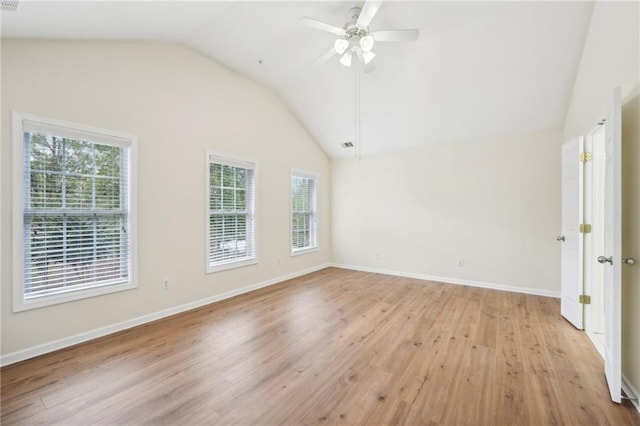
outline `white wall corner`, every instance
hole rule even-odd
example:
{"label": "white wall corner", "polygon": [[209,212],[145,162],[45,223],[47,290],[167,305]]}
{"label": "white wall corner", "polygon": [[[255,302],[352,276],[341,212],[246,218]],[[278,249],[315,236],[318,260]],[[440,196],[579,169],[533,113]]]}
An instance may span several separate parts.
{"label": "white wall corner", "polygon": [[382,269],[363,266],[342,264],[338,263],[334,263],[330,266],[343,269],[349,269],[359,271],[377,273],[387,275],[392,275],[442,283],[461,285],[511,292],[534,295],[556,298],[560,298],[560,292],[545,290],[523,287],[506,285],[479,281],[445,277],[428,275]]}
{"label": "white wall corner", "polygon": [[627,378],[623,372],[622,377],[622,388],[624,392],[631,402],[635,407],[638,412],[640,412],[640,401],[638,400],[640,396],[640,392]]}

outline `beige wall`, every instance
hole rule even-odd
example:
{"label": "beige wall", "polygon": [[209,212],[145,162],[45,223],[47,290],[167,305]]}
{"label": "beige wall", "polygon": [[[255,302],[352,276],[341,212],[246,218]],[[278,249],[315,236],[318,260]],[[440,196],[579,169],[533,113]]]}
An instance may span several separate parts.
{"label": "beige wall", "polygon": [[[201,55],[178,45],[145,43],[57,42],[2,41],[2,161],[1,284],[2,355],[8,354],[135,318],[322,265],[330,261],[330,164],[327,157],[272,92]],[[10,119],[11,109],[135,134],[139,137],[138,159],[139,285],[138,289],[17,313],[12,313],[11,190],[19,185],[12,181]],[[205,151],[210,149],[258,161],[258,265],[205,275]],[[314,253],[289,257],[289,179],[291,167],[319,173],[320,250]],[[159,281],[165,276],[170,278],[170,289],[162,292]]]}
{"label": "beige wall", "polygon": [[[559,295],[559,248],[554,238],[560,228],[559,216],[560,148],[563,136],[559,130],[495,140],[455,144],[439,144],[410,151],[363,158],[360,164],[352,160],[334,161],[332,168],[333,192],[333,220],[332,237],[335,261],[344,264],[447,279],[474,284],[487,284],[551,295]],[[459,259],[464,259],[464,266],[458,266]]]}
{"label": "beige wall", "polygon": [[[622,119],[623,205],[622,229],[623,237],[623,255],[640,260],[640,168],[640,114],[638,93],[640,81],[639,2],[622,3],[600,2],[595,5],[574,89],[565,127],[565,141],[587,132],[602,118],[612,98],[613,88],[618,86],[622,87],[623,109]],[[622,299],[623,303],[622,326],[623,374],[636,391],[640,389],[640,307],[640,267],[623,267]]]}

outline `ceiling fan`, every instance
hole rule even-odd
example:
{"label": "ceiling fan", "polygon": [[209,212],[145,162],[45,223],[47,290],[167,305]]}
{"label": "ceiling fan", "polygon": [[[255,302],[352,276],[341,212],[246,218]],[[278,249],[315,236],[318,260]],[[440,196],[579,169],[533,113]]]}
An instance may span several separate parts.
{"label": "ceiling fan", "polygon": [[371,31],[369,27],[383,1],[377,1],[367,0],[362,8],[356,6],[349,11],[350,20],[342,28],[308,17],[302,17],[301,21],[307,26],[332,33],[338,36],[333,47],[314,61],[315,64],[320,64],[325,62],[335,55],[341,55],[339,62],[346,67],[351,67],[354,54],[362,65],[365,72],[372,72],[376,69],[373,60],[375,54],[372,50],[376,42],[404,42],[415,41],[419,35],[419,29],[410,29]]}

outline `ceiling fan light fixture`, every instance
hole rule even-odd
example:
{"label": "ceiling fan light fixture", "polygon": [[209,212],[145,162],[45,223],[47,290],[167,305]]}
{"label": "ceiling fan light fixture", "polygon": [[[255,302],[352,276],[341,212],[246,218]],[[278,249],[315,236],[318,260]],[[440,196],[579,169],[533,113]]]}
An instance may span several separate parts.
{"label": "ceiling fan light fixture", "polygon": [[375,53],[371,51],[364,51],[362,54],[362,58],[365,64],[368,64],[375,57]]}
{"label": "ceiling fan light fixture", "polygon": [[349,44],[348,40],[344,39],[336,39],[334,46],[335,49],[338,54],[341,55],[348,49],[349,45]]}
{"label": "ceiling fan light fixture", "polygon": [[339,62],[346,67],[350,67],[351,66],[352,58],[352,52],[349,50],[344,53]]}
{"label": "ceiling fan light fixture", "polygon": [[374,40],[373,36],[369,35],[366,36],[360,39],[360,46],[364,52],[370,52],[374,45]]}

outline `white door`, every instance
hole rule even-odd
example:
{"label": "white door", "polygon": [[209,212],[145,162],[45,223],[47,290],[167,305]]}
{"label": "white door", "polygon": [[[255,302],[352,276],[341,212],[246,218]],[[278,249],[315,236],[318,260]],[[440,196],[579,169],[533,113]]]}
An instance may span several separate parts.
{"label": "white door", "polygon": [[606,126],[598,124],[585,138],[585,151],[592,154],[592,160],[584,163],[584,223],[591,224],[593,232],[583,234],[584,244],[584,294],[590,295],[590,303],[584,305],[584,329],[604,359],[604,289],[603,285],[605,266],[596,262],[597,257],[604,253],[604,205],[605,183],[605,138]]}
{"label": "white door", "polygon": [[621,268],[622,264],[621,241],[621,90],[617,87],[614,91],[613,101],[605,123],[605,184],[604,207],[604,252],[597,260],[605,264],[604,277],[605,342],[605,372],[612,400],[621,403]]}
{"label": "white door", "polygon": [[562,235],[557,238],[561,243],[561,314],[578,329],[583,329],[583,305],[579,303],[579,297],[583,291],[583,240],[578,227],[582,223],[583,209],[583,164],[579,159],[579,154],[583,151],[584,139],[580,137],[566,143],[562,147],[562,179],[561,194],[562,198],[561,217]]}

